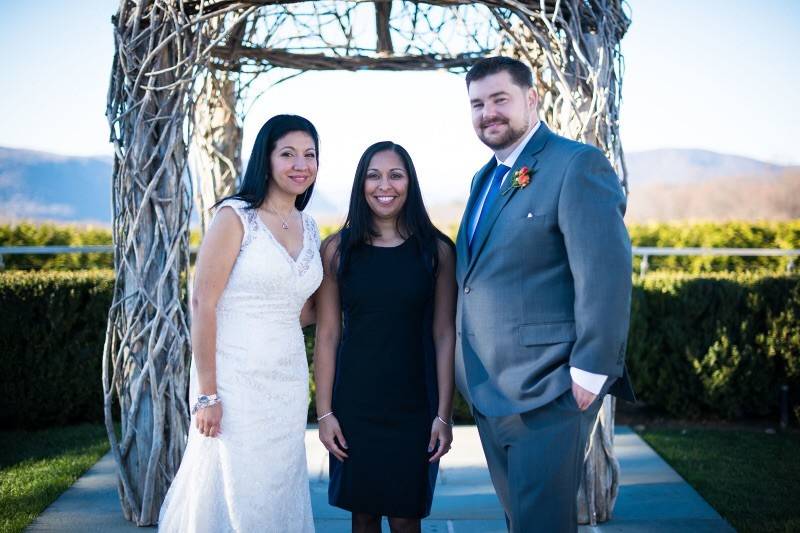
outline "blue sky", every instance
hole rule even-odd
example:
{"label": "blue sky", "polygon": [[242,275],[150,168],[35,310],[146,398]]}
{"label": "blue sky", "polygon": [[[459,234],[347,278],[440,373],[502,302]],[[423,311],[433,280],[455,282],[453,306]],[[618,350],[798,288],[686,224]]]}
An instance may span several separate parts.
{"label": "blue sky", "polygon": [[[800,106],[796,105],[800,88],[800,2],[793,0],[669,0],[631,0],[628,5],[634,23],[621,44],[626,63],[621,121],[623,147],[628,151],[673,147],[700,148],[788,164],[800,164]],[[462,78],[448,73],[308,73],[268,90],[251,108],[245,122],[244,153],[248,153],[257,129],[271,114],[290,111],[308,116],[319,128],[322,140],[319,188],[330,196],[345,200],[357,159],[367,144],[389,138],[407,146],[414,159],[427,197],[435,201],[463,198],[470,176],[491,154],[475,137],[469,122],[468,104]],[[0,145],[79,155],[111,154],[104,108],[113,47],[110,18],[119,3],[111,0],[39,0],[35,2],[0,0],[3,15],[0,25]]]}

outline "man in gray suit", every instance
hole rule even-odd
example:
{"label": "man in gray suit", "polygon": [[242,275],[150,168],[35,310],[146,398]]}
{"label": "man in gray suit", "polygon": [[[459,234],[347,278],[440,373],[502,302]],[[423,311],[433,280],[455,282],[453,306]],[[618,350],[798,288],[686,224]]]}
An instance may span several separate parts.
{"label": "man in gray suit", "polygon": [[457,310],[456,380],[460,390],[473,409],[494,486],[512,532],[577,531],[576,499],[587,436],[606,392],[634,399],[623,365],[629,321],[631,286],[631,247],[623,219],[626,200],[614,170],[599,149],[555,135],[537,117],[538,98],[529,68],[517,60],[495,56],[476,63],[466,76],[474,129],[481,140],[494,151],[494,156],[473,178],[470,195],[457,239],[457,278],[460,289]]}

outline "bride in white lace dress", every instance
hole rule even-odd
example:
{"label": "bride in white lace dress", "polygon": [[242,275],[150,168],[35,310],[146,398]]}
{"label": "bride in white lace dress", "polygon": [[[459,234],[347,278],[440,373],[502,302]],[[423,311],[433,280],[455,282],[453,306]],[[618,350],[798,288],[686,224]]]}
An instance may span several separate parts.
{"label": "bride in white lace dress", "polygon": [[159,530],[169,532],[314,532],[304,442],[308,401],[308,370],[301,326],[313,322],[313,307],[307,303],[322,279],[318,229],[313,219],[302,211],[308,201],[317,171],[318,136],[312,124],[299,116],[279,115],[269,120],[259,132],[239,193],[220,203],[199,252],[195,274],[192,329],[193,357],[189,403],[195,407],[185,454],[160,511]]}

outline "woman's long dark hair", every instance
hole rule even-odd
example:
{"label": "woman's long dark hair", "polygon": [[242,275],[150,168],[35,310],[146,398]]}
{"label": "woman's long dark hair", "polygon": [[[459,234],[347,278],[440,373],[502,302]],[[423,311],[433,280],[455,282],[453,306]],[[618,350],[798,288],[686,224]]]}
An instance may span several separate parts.
{"label": "woman's long dark hair", "polygon": [[[267,196],[272,178],[271,162],[270,157],[278,140],[289,133],[297,131],[308,133],[314,142],[317,162],[319,155],[319,140],[317,130],[311,122],[302,116],[283,114],[270,118],[261,128],[256,137],[249,161],[238,191],[234,194],[219,201],[213,207],[230,198],[239,199],[247,202],[249,208],[257,208],[263,203]],[[310,200],[313,192],[314,182],[304,193],[296,197],[295,207],[302,212]]]}
{"label": "woman's long dark hair", "polygon": [[[371,242],[374,237],[380,236],[374,223],[374,215],[367,202],[364,191],[364,186],[369,165],[374,155],[380,152],[391,151],[397,154],[403,161],[409,180],[406,200],[396,221],[398,233],[405,239],[414,236],[423,256],[430,257],[433,262],[433,271],[435,275],[438,265],[438,243],[439,239],[453,247],[452,241],[434,226],[425,208],[415,167],[409,153],[400,145],[390,141],[382,141],[369,146],[361,157],[358,163],[352,188],[348,213],[341,232],[347,232],[347,238],[340,242],[339,250],[333,259],[344,258],[345,262],[354,248]],[[339,273],[343,272],[345,265],[339,265]]]}

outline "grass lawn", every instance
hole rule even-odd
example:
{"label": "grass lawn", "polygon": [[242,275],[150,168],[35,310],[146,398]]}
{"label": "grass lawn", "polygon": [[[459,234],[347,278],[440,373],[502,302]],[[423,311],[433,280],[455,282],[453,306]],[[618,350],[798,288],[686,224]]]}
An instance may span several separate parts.
{"label": "grass lawn", "polygon": [[800,531],[800,432],[768,434],[761,430],[739,429],[685,429],[647,428],[638,433],[739,532],[781,532]]}
{"label": "grass lawn", "polygon": [[0,431],[0,532],[19,532],[26,526],[102,456],[109,448],[104,425],[83,425],[36,431]]}

